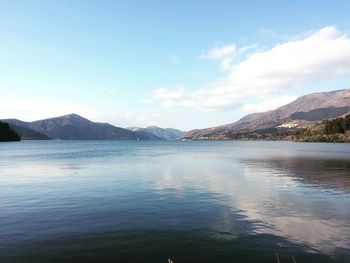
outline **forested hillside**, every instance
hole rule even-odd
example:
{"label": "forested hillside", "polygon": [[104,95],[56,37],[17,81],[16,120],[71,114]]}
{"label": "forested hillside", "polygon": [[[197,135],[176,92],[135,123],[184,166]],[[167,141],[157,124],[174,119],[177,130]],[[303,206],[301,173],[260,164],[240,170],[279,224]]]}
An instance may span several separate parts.
{"label": "forested hillside", "polygon": [[297,140],[307,142],[350,142],[350,114],[343,117],[336,118],[331,120],[327,120],[309,127],[305,130],[300,132]]}
{"label": "forested hillside", "polygon": [[9,124],[4,122],[0,122],[0,141],[20,141],[20,136],[10,128]]}

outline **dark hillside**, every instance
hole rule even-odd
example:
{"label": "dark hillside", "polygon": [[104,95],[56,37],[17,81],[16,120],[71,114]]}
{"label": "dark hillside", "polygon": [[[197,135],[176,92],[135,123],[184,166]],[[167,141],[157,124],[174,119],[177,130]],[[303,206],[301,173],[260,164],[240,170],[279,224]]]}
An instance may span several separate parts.
{"label": "dark hillside", "polygon": [[8,123],[2,122],[0,122],[0,141],[20,141],[20,137],[16,132],[12,130]]}

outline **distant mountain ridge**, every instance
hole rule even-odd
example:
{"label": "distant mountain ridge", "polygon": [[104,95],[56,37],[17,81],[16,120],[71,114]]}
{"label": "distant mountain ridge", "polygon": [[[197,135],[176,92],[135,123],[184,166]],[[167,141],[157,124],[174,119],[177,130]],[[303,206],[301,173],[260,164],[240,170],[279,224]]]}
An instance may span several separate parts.
{"label": "distant mountain ridge", "polygon": [[181,136],[185,134],[183,131],[171,128],[162,128],[155,126],[150,126],[145,128],[135,127],[129,127],[128,129],[133,131],[136,132],[143,132],[147,134],[151,134],[152,135],[159,139],[164,140],[175,140],[181,137]]}
{"label": "distant mountain ridge", "polygon": [[184,134],[184,132],[170,128],[164,129],[154,126],[146,128],[138,128],[126,129],[118,127],[105,123],[94,122],[87,119],[76,114],[63,115],[65,116],[56,117],[30,122],[26,122],[16,119],[9,119],[3,120],[6,122],[20,135],[22,139],[27,140],[60,139],[61,140],[172,140]]}
{"label": "distant mountain ridge", "polygon": [[345,89],[336,91],[315,93],[303,96],[290,103],[276,109],[265,112],[249,114],[245,116],[236,122],[230,124],[204,129],[193,130],[186,133],[182,131],[170,128],[161,128],[154,126],[144,128],[134,127],[124,129],[107,123],[93,122],[76,114],[72,114],[30,122],[26,122],[15,119],[10,119],[0,120],[9,124],[12,129],[24,139],[50,139],[73,140],[165,140],[188,139],[212,139],[216,140],[235,139],[244,139],[246,133],[250,139],[264,135],[264,138],[272,138],[277,135],[281,138],[285,136],[284,129],[294,129],[306,128],[312,122],[338,117],[350,113],[350,89]]}
{"label": "distant mountain ridge", "polygon": [[42,120],[30,122],[25,122],[15,119],[7,119],[5,121],[12,125],[25,128],[30,129],[43,134],[52,139],[71,140],[150,140],[150,138],[144,135],[125,129],[117,127],[107,123],[103,123],[93,122],[76,114],[71,114]]}
{"label": "distant mountain ridge", "polygon": [[289,121],[295,119],[295,117],[306,118],[305,116],[319,115],[316,117],[320,120],[329,118],[329,115],[336,117],[346,113],[349,106],[350,108],[350,89],[346,89],[327,92],[315,93],[303,96],[288,104],[271,111],[259,113],[248,114],[236,122],[230,124],[204,129],[193,130],[186,133],[183,137],[185,139],[199,139],[203,138],[212,139],[216,139],[225,138],[227,134],[253,132],[257,130],[271,129]]}

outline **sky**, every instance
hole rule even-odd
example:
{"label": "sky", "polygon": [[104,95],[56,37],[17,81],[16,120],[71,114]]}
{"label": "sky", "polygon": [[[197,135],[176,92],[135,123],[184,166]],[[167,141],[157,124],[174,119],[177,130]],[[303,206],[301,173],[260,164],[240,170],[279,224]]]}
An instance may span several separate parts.
{"label": "sky", "polygon": [[51,1],[46,0],[6,1],[0,0],[0,118],[15,118],[28,121],[76,113],[94,121],[105,122],[121,127],[157,125],[185,130],[210,127],[234,122],[249,113],[271,110],[290,102],[299,97],[308,93],[350,88],[350,1],[267,1],[251,1],[161,0],[95,1],[89,0]]}

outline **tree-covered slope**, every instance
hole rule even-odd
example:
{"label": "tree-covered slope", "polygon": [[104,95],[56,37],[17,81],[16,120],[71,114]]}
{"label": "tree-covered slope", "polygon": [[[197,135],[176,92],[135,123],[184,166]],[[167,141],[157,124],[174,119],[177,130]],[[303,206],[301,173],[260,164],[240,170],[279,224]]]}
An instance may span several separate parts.
{"label": "tree-covered slope", "polygon": [[8,123],[2,122],[0,122],[0,141],[20,141],[20,137],[16,132],[12,130]]}
{"label": "tree-covered slope", "polygon": [[350,142],[350,114],[345,116],[329,120],[324,121],[311,126],[304,130],[300,132],[297,141],[310,142]]}

